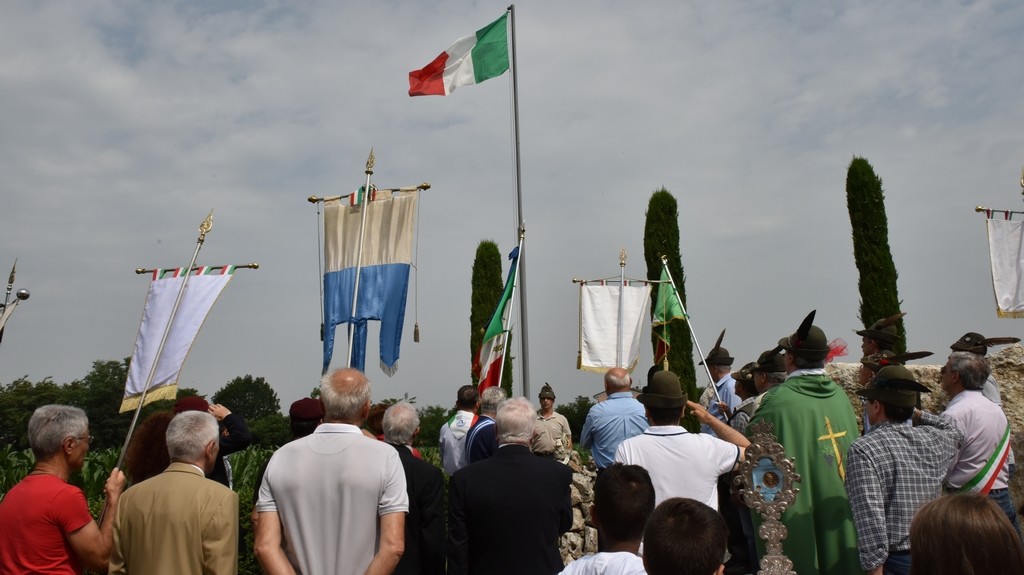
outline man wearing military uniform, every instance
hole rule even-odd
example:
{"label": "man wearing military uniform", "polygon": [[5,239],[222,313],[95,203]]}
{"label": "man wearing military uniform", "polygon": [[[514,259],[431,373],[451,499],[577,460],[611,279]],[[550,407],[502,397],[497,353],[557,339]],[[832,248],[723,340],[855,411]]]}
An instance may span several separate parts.
{"label": "man wearing military uniform", "polygon": [[565,452],[572,448],[571,431],[567,419],[562,415],[553,410],[555,395],[551,386],[545,383],[538,396],[541,408],[537,411],[537,419],[531,445],[532,451],[536,455],[552,458],[562,458]]}

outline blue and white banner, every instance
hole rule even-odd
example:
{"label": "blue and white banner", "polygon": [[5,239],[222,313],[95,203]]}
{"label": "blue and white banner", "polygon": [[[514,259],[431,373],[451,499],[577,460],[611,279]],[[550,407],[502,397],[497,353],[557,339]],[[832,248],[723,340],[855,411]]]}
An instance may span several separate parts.
{"label": "blue and white banner", "polygon": [[[415,233],[415,223],[419,190],[407,192],[377,191],[368,202],[361,262],[357,262],[363,205],[350,206],[347,199],[324,201],[325,249],[324,301],[324,372],[329,369],[334,347],[335,326],[349,322],[351,328],[352,346],[351,366],[365,371],[365,352],[368,320],[380,320],[379,352],[382,371],[390,375],[397,370]],[[351,314],[357,264],[361,268],[356,314]]]}

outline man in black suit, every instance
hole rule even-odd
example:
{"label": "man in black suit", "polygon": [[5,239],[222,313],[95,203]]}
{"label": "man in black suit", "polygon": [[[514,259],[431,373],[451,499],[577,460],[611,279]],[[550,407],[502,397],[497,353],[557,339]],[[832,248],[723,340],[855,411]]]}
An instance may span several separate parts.
{"label": "man in black suit", "polygon": [[449,484],[449,544],[448,571],[450,575],[552,575],[561,571],[564,565],[558,546],[559,535],[569,530],[572,523],[570,488],[572,474],[569,468],[554,461],[533,456],[529,448],[536,419],[535,408],[527,398],[519,397],[505,401],[499,408],[495,419],[499,449],[488,459],[464,467],[453,475]]}
{"label": "man in black suit", "polygon": [[414,408],[408,402],[402,401],[394,404],[385,411],[382,422],[385,440],[397,450],[404,470],[409,500],[409,509],[405,522],[405,551],[393,574],[398,575],[445,575],[445,564],[443,550],[445,539],[445,529],[443,513],[443,476],[441,470],[417,457],[412,453],[411,442],[419,431],[419,418]]}

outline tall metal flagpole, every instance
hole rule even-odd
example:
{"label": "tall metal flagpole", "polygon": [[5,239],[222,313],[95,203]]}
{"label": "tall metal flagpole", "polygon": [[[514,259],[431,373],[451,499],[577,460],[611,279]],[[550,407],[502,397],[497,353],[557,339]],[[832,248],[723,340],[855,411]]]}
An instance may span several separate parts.
{"label": "tall metal flagpole", "polygon": [[199,234],[194,252],[189,265],[184,268],[185,272],[182,284],[177,295],[164,330],[151,368],[139,399],[138,405],[134,413],[126,438],[122,447],[116,465],[119,469],[122,466],[126,451],[144,403],[146,395],[152,383],[179,306],[188,284],[200,250],[204,243],[206,234],[212,230],[213,224],[212,210],[199,226]]}
{"label": "tall metal flagpole", "polygon": [[[515,151],[517,229],[517,234],[526,227],[522,207],[519,121],[518,96],[518,82],[516,48],[514,3],[507,8],[510,14],[510,31],[511,67],[513,91],[513,124]],[[523,395],[530,398],[530,372],[529,365],[526,284],[526,260],[524,251],[520,249],[517,277],[521,283],[520,300],[520,315]]]}
{"label": "tall metal flagpole", "polygon": [[[524,245],[525,229],[520,227],[518,248],[519,258],[517,265],[516,271],[512,279],[512,292],[510,295],[508,305],[514,306],[515,297],[519,276],[523,245]],[[510,329],[508,323],[503,323],[503,350],[499,367],[499,371],[497,387],[501,387],[505,364],[508,353],[508,344]],[[510,322],[512,314],[510,309],[509,313],[505,314]]]}
{"label": "tall metal flagpole", "polygon": [[[682,301],[668,265],[666,256],[661,256],[663,267],[668,277],[678,303],[685,316],[687,326],[691,335],[691,338],[697,348],[698,354],[703,359],[704,355],[700,347],[699,342],[693,330],[688,313]],[[722,402],[715,386],[715,381],[706,362],[704,362],[705,371],[709,379],[709,385],[714,392],[716,401]]]}
{"label": "tall metal flagpole", "polygon": [[361,217],[360,232],[357,252],[356,265],[351,312],[348,323],[348,351],[346,363],[346,367],[351,367],[354,338],[354,327],[353,322],[356,317],[361,270],[361,264],[365,234],[365,226],[370,202],[371,190],[371,179],[375,162],[372,146],[365,166],[366,181],[361,206]]}
{"label": "tall metal flagpole", "polygon": [[623,359],[624,338],[623,334],[624,296],[626,282],[624,273],[624,269],[626,260],[626,252],[624,248],[619,252],[620,274],[620,285],[618,305],[618,316],[616,336],[617,336],[617,346],[616,367],[625,367]]}

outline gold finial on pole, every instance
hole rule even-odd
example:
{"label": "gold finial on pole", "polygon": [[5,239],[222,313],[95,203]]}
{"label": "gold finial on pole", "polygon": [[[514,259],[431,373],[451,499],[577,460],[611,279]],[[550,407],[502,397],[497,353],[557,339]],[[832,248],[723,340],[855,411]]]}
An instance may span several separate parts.
{"label": "gold finial on pole", "polygon": [[205,240],[205,235],[211,231],[213,226],[213,208],[209,213],[200,225],[199,230],[200,234],[198,240],[199,243],[203,243]]}
{"label": "gold finial on pole", "polygon": [[621,248],[619,254],[619,261],[620,267],[624,267],[626,263],[627,255],[627,251],[623,248]]}
{"label": "gold finial on pole", "polygon": [[983,212],[988,210],[989,209],[983,206],[979,205],[974,208],[975,213],[976,212]]}
{"label": "gold finial on pole", "polygon": [[365,173],[368,175],[373,174],[373,170],[375,162],[375,159],[373,147],[372,146],[366,163]]}

